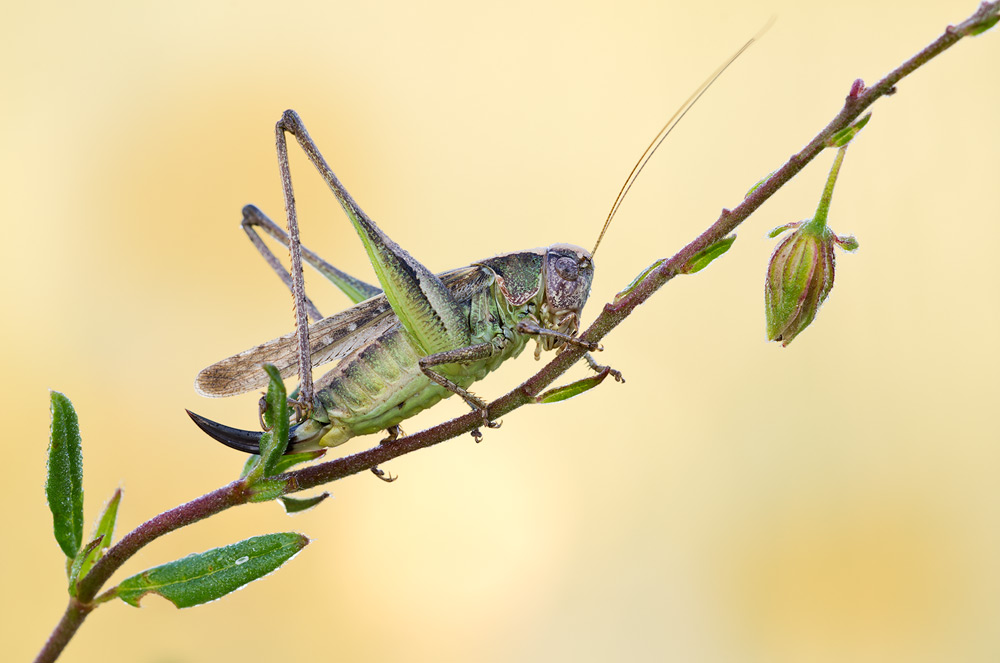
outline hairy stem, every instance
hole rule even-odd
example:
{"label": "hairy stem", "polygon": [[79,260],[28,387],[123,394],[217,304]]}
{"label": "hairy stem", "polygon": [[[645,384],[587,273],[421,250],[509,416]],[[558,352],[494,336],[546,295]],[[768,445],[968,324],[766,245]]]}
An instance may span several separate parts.
{"label": "hairy stem", "polygon": [[[833,134],[846,128],[880,97],[894,93],[896,83],[970,34],[976,34],[993,23],[1000,12],[1000,0],[983,3],[974,14],[957,26],[949,26],[939,38],[862,93],[854,86],[836,117],[799,152],[732,210],[724,210],[709,228],[670,258],[660,262],[620,298],[607,304],[594,322],[579,338],[585,341],[597,343],[661,287],[679,273],[692,258],[731,233],[780,188],[788,182],[825,148],[825,143]],[[140,549],[160,536],[229,508],[252,501],[256,494],[246,480],[240,480],[159,515],[136,528],[111,548],[79,583],[77,598],[71,598],[66,612],[37,657],[35,662],[55,661],[95,604],[95,598],[103,585],[120,566]],[[401,439],[362,452],[267,479],[274,497],[310,488],[368,470],[395,458],[469,432],[483,422],[479,413],[470,413]],[[586,349],[580,346],[568,346],[532,377],[508,393],[489,404],[490,417],[498,418],[530,402],[582,357]]]}

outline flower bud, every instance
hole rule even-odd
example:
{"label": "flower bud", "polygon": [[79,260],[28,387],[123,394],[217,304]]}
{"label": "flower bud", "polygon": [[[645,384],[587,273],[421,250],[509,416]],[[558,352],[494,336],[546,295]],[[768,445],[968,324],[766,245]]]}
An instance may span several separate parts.
{"label": "flower bud", "polygon": [[768,340],[781,341],[785,347],[811,323],[833,287],[835,268],[834,245],[838,245],[846,251],[855,251],[859,244],[853,236],[839,237],[826,224],[835,183],[849,142],[868,120],[870,113],[852,127],[854,131],[838,140],[839,148],[814,217],[806,221],[786,224],[771,231],[770,238],[788,230],[792,231],[776,248],[769,263],[765,285],[766,319]]}
{"label": "flower bud", "polygon": [[813,321],[820,306],[828,296],[833,285],[835,268],[834,247],[835,237],[832,231],[824,225],[818,228],[813,224],[805,222],[789,234],[778,246],[773,253],[768,267],[765,291],[767,334],[769,340],[782,342],[785,347]]}

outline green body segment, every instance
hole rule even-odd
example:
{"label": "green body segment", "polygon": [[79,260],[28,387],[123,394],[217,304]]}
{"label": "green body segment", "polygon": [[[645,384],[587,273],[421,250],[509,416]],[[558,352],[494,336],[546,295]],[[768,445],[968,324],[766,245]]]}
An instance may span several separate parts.
{"label": "green body segment", "polygon": [[[426,376],[419,366],[420,357],[426,356],[410,333],[401,323],[397,323],[344,359],[318,381],[313,413],[309,419],[296,429],[292,442],[296,452],[318,447],[336,446],[353,437],[386,430],[453,394]],[[520,355],[530,338],[515,331],[515,325],[538,307],[533,297],[519,306],[512,305],[500,290],[502,282],[494,272],[492,285],[463,302],[455,302],[473,334],[473,343],[492,343],[497,351],[489,358],[465,364],[451,364],[435,368],[464,389],[483,378],[505,361]]]}

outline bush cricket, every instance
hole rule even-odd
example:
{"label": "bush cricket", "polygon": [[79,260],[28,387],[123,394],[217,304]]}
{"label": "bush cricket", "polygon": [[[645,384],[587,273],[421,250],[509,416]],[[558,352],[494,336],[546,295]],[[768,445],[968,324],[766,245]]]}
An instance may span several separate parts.
{"label": "bush cricket", "polygon": [[[490,418],[486,403],[467,389],[505,361],[519,355],[531,339],[536,341],[535,355],[574,344],[593,352],[602,348],[576,338],[594,274],[593,257],[610,223],[636,177],[671,130],[723,71],[754,41],[754,37],[719,67],[687,100],[654,137],[620,189],[592,251],[566,244],[503,254],[435,275],[394,242],[362,211],[327,164],[296,112],[287,110],[276,125],[276,141],[289,230],[287,234],[254,205],[244,207],[242,226],[256,247],[294,294],[298,322],[296,331],[213,364],[200,372],[194,385],[200,394],[212,397],[232,396],[266,386],[267,376],[260,366],[274,363],[283,378],[298,372],[301,382],[286,454],[340,445],[355,436],[387,431],[386,443],[397,438],[401,421],[456,393],[480,416],[485,427],[499,427]],[[362,241],[381,287],[372,286],[333,267],[299,242],[285,134],[291,134],[337,198]],[[323,319],[302,288],[302,257],[348,296],[355,306]],[[258,453],[261,433],[231,428],[188,412],[201,430],[227,446],[248,453]],[[287,272],[259,237],[258,228],[291,251],[291,269]],[[588,352],[585,360],[602,378],[610,374],[622,382],[620,372],[598,364]],[[311,368],[336,362],[334,367],[312,385]],[[477,428],[472,434],[478,442],[482,435]],[[566,393],[582,391],[572,384]],[[316,321],[307,325],[307,314]]]}

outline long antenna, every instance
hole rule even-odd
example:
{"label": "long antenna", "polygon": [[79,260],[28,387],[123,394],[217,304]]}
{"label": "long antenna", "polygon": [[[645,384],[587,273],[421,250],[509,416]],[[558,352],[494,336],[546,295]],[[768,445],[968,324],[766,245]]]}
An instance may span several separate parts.
{"label": "long antenna", "polygon": [[763,28],[732,55],[701,84],[678,109],[659,131],[642,154],[622,186],[613,204],[590,256],[595,254],[613,218],[617,212],[624,198],[641,172],[663,142],[686,114],[727,68],[773,25],[775,20],[773,16]]}

